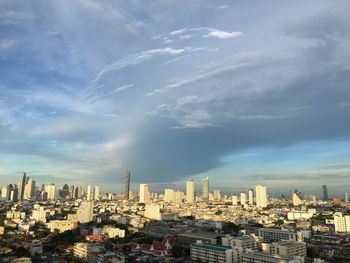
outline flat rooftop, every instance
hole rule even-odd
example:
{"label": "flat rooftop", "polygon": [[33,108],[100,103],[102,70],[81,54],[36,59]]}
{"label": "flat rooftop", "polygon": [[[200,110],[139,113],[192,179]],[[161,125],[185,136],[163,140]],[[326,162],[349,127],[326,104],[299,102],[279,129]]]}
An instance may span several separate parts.
{"label": "flat rooftop", "polygon": [[229,249],[233,249],[229,246],[226,246],[213,244],[203,243],[194,243],[196,244],[191,244],[191,247],[193,247],[205,249],[217,251],[222,252],[224,252]]}

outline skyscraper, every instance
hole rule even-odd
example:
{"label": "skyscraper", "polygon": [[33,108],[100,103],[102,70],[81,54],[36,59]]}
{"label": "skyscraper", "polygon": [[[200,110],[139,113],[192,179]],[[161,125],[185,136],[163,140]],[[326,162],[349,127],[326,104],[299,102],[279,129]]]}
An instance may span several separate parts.
{"label": "skyscraper", "polygon": [[100,188],[97,184],[94,188],[94,200],[99,200],[100,198]]}
{"label": "skyscraper", "polygon": [[202,179],[202,197],[204,200],[208,200],[209,198],[209,180],[208,176]]}
{"label": "skyscraper", "polygon": [[91,200],[91,187],[89,184],[87,187],[86,200],[89,201]]}
{"label": "skyscraper", "polygon": [[194,203],[195,200],[194,195],[194,181],[191,179],[186,182],[186,199],[188,203]]}
{"label": "skyscraper", "polygon": [[45,191],[47,194],[47,199],[52,200],[56,199],[55,198],[55,190],[56,192],[55,184],[52,183],[48,185],[45,185]]}
{"label": "skyscraper", "polygon": [[329,200],[328,193],[327,185],[323,185],[323,200],[325,201]]}
{"label": "skyscraper", "polygon": [[247,199],[246,193],[242,192],[240,194],[240,204],[244,206],[246,205]]}
{"label": "skyscraper", "polygon": [[150,196],[148,186],[147,184],[140,184],[139,197],[139,202],[142,203],[146,203],[150,200]]}
{"label": "skyscraper", "polygon": [[166,202],[170,202],[174,203],[175,201],[175,194],[174,189],[166,188],[165,190],[164,197],[164,201]]}
{"label": "skyscraper", "polygon": [[124,195],[126,200],[130,199],[129,198],[130,186],[130,177],[131,175],[129,171],[126,171],[125,176],[125,190]]}
{"label": "skyscraper", "polygon": [[349,197],[347,192],[345,192],[344,195],[344,202],[347,203],[349,202]]}
{"label": "skyscraper", "polygon": [[261,185],[257,185],[255,188],[256,200],[256,206],[259,208],[263,208],[267,207],[267,195],[266,186]]}
{"label": "skyscraper", "polygon": [[251,189],[248,191],[249,205],[253,205],[254,203],[254,193],[253,189]]}
{"label": "skyscraper", "polygon": [[23,173],[23,175],[19,183],[19,199],[22,200],[24,199],[25,187],[25,186],[27,182],[27,178],[26,173]]}
{"label": "skyscraper", "polygon": [[35,183],[36,183],[32,178],[28,177],[27,178],[27,182],[25,186],[24,191],[23,199],[29,200],[33,198],[34,198],[35,192]]}

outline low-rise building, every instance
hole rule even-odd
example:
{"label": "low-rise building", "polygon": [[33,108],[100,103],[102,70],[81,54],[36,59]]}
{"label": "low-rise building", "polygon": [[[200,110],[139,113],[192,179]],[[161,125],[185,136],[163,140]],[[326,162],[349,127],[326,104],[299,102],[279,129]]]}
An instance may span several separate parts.
{"label": "low-rise building", "polygon": [[232,261],[232,248],[228,246],[224,246],[215,244],[202,243],[198,242],[199,243],[191,244],[190,247],[190,256],[192,260],[199,260],[203,262],[208,262],[227,263],[231,263]]}
{"label": "low-rise building", "polygon": [[242,263],[304,263],[304,257],[289,257],[272,255],[257,251],[250,251],[252,252],[243,253],[242,258]]}
{"label": "low-rise building", "polygon": [[76,228],[77,226],[77,222],[68,220],[52,220],[46,224],[48,228],[49,228],[51,232],[54,232],[56,228],[60,233],[67,231],[68,230],[72,230]]}
{"label": "low-rise building", "polygon": [[305,257],[307,253],[306,244],[303,242],[283,241],[279,241],[281,242],[266,243],[262,243],[262,251],[269,254],[273,255],[286,256],[301,256]]}

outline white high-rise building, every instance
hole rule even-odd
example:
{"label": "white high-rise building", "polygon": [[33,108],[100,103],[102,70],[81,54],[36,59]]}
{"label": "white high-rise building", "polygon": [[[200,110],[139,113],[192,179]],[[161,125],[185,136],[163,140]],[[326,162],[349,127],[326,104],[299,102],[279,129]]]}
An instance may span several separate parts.
{"label": "white high-rise building", "polygon": [[244,206],[246,205],[247,199],[246,193],[242,192],[240,194],[240,204]]}
{"label": "white high-rise building", "polygon": [[9,185],[7,185],[3,187],[1,192],[1,196],[3,200],[7,201],[10,200],[10,194],[11,190],[9,189]]}
{"label": "white high-rise building", "polygon": [[175,201],[175,194],[174,189],[166,188],[165,190],[164,197],[164,201],[166,202],[170,202],[174,203]]}
{"label": "white high-rise building", "polygon": [[146,204],[145,209],[144,217],[155,220],[160,220],[162,219],[160,210],[160,206],[157,204]]}
{"label": "white high-rise building", "polygon": [[340,212],[336,212],[334,215],[334,220],[335,232],[338,233],[350,233],[350,215],[348,215],[342,216],[344,215]]}
{"label": "white high-rise building", "polygon": [[209,200],[209,180],[208,176],[202,179],[202,198],[205,200]]}
{"label": "white high-rise building", "polygon": [[139,197],[139,203],[146,203],[150,201],[150,196],[148,186],[147,184],[140,184]]}
{"label": "white high-rise building", "polygon": [[257,185],[255,188],[256,200],[256,206],[259,208],[263,208],[267,207],[267,195],[266,186],[261,185]]}
{"label": "white high-rise building", "polygon": [[89,184],[87,187],[86,200],[89,201],[91,200],[91,187]]}
{"label": "white high-rise building", "polygon": [[233,195],[232,198],[232,204],[233,206],[237,206],[238,202],[238,198],[237,195]]}
{"label": "white high-rise building", "polygon": [[220,200],[221,199],[221,195],[220,190],[217,189],[213,191],[213,196],[214,200]]}
{"label": "white high-rise building", "polygon": [[25,186],[24,195],[24,199],[29,200],[33,198],[35,194],[35,182],[32,178],[28,178],[28,181]]}
{"label": "white high-rise building", "polygon": [[302,199],[300,198],[298,194],[294,193],[293,192],[292,199],[293,206],[301,206],[303,203]]}
{"label": "white high-rise building", "polygon": [[248,191],[249,205],[253,205],[254,203],[254,193],[253,189],[251,189]]}
{"label": "white high-rise building", "polygon": [[94,200],[99,200],[100,198],[100,188],[97,184],[94,188]]}
{"label": "white high-rise building", "polygon": [[76,218],[77,221],[81,223],[87,223],[93,220],[93,202],[91,201],[83,201],[80,205],[77,211]]}
{"label": "white high-rise building", "polygon": [[194,181],[191,179],[186,182],[186,199],[188,203],[194,203],[195,199],[194,194]]}
{"label": "white high-rise building", "polygon": [[176,191],[175,194],[175,203],[181,203],[184,199],[184,192],[180,191]]}
{"label": "white high-rise building", "polygon": [[47,199],[51,200],[55,200],[55,195],[56,189],[55,184],[52,183],[48,185],[45,185],[45,191],[47,194]]}
{"label": "white high-rise building", "polygon": [[349,197],[347,192],[345,192],[344,195],[344,202],[347,203],[349,202]]}

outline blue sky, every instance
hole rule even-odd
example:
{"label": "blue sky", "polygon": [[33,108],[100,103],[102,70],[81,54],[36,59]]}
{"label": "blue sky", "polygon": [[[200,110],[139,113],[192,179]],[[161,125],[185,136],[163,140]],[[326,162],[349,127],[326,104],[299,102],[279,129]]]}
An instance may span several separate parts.
{"label": "blue sky", "polygon": [[335,192],[346,191],[350,183],[350,73],[350,19],[347,13],[350,6],[347,1],[293,1],[282,3],[278,1],[107,1],[76,0],[72,1],[12,1],[1,0],[0,8],[0,185],[17,181],[20,171],[26,171],[39,182],[48,182],[76,184],[99,184],[107,191],[121,190],[123,172],[127,169],[132,170],[132,183],[148,182],[155,191],[166,185],[180,185],[188,178],[199,179],[208,174],[212,185],[228,192],[248,188],[258,183],[264,183],[271,189],[303,189],[307,191],[319,191],[325,182]]}

